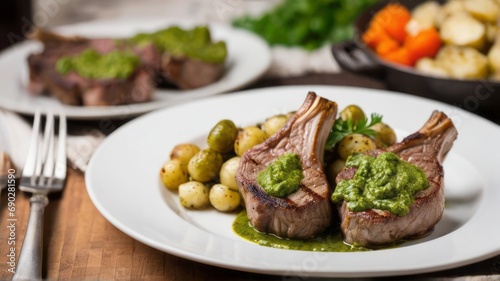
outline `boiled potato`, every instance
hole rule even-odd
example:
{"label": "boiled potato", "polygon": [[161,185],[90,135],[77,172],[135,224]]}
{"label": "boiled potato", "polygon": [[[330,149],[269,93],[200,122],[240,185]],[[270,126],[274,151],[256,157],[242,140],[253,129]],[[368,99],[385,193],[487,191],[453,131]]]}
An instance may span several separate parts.
{"label": "boiled potato", "polygon": [[171,159],[164,164],[160,171],[160,177],[162,182],[164,186],[172,190],[176,190],[180,184],[188,182],[189,176],[185,166],[182,164],[181,160],[177,159]]}
{"label": "boiled potato", "polygon": [[451,0],[453,1],[449,1],[442,5],[440,10],[437,15],[436,20],[436,26],[439,28],[445,20],[452,15],[467,14],[469,13],[466,11],[462,0]]}
{"label": "boiled potato", "polygon": [[496,23],[500,12],[500,8],[497,3],[491,0],[463,0],[463,5],[466,11],[479,20],[485,22]]}
{"label": "boiled potato", "polygon": [[200,149],[197,145],[193,144],[177,144],[172,150],[170,154],[170,159],[179,159],[182,165],[183,164],[186,168],[189,162],[189,161],[194,155],[200,151]]}
{"label": "boiled potato", "polygon": [[227,212],[235,210],[236,208],[240,206],[241,197],[239,192],[232,190],[228,187],[222,184],[215,184],[210,190],[209,196],[209,200],[212,206],[218,210],[223,212]]}
{"label": "boiled potato", "polygon": [[249,126],[239,130],[236,140],[234,144],[234,150],[237,156],[241,156],[248,150],[254,146],[263,142],[267,139],[267,135],[259,128],[255,126]]}
{"label": "boiled potato", "polygon": [[222,184],[230,188],[231,190],[238,191],[238,188],[236,180],[236,174],[239,167],[241,157],[240,159],[239,155],[234,157],[226,161],[222,166],[220,170],[219,178],[221,183]]}
{"label": "boiled potato", "polygon": [[202,209],[208,206],[210,201],[209,202],[209,197],[210,189],[204,184],[200,182],[194,181],[191,181],[184,183],[179,186],[179,198],[181,205],[187,208],[198,209]]}
{"label": "boiled potato", "polygon": [[233,121],[225,119],[218,122],[211,130],[207,138],[207,143],[210,148],[214,151],[218,152],[223,153],[231,152],[233,148],[236,137],[238,133],[238,129]]}
{"label": "boiled potato", "polygon": [[486,30],[485,25],[476,19],[466,14],[455,14],[457,15],[452,15],[443,21],[440,30],[440,36],[444,43],[450,45],[468,47],[479,49],[483,48],[486,40]]}
{"label": "boiled potato", "polygon": [[438,2],[434,1],[429,1],[421,4],[414,8],[411,13],[411,20],[407,23],[406,28],[407,33],[411,35],[415,35],[421,31],[429,28],[437,26],[437,21],[438,15],[441,10],[441,6]]}
{"label": "boiled potato", "polygon": [[223,159],[221,154],[217,152],[207,148],[207,149],[202,150],[192,157],[188,164],[187,168],[190,177],[196,181],[203,182],[207,182],[212,180],[216,178],[219,174],[220,169],[223,163]]}
{"label": "boiled potato", "polygon": [[365,135],[355,133],[357,134],[352,134],[348,135],[341,140],[337,145],[337,151],[340,157],[345,160],[352,154],[358,152],[362,152],[374,149],[377,147],[375,141],[371,138]]}
{"label": "boiled potato", "polygon": [[488,61],[487,57],[475,49],[466,47],[448,46],[444,46],[439,52],[436,57],[436,61],[440,67],[443,67],[449,73],[451,78],[466,79],[473,79],[486,78],[488,75]]}
{"label": "boiled potato", "polygon": [[437,64],[435,60],[427,57],[426,57],[417,61],[415,65],[415,69],[425,74],[438,77],[448,77],[449,75],[446,69]]}
{"label": "boiled potato", "polygon": [[348,105],[341,111],[340,116],[342,120],[347,121],[345,120],[350,119],[354,122],[356,122],[366,118],[364,111],[358,106],[356,105]]}
{"label": "boiled potato", "polygon": [[267,137],[271,137],[274,133],[281,129],[288,120],[287,116],[283,114],[278,114],[266,119],[264,123],[262,124],[261,129],[263,130]]}
{"label": "boiled potato", "polygon": [[376,134],[374,138],[376,145],[380,148],[384,148],[392,145],[397,142],[396,141],[396,135],[394,131],[391,127],[384,123],[377,123],[370,128],[376,132]]}

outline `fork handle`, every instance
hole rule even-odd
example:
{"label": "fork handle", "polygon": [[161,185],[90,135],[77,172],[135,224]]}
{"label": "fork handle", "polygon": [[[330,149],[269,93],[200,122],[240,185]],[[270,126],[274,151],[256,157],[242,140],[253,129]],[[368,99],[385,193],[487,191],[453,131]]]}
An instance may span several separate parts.
{"label": "fork handle", "polygon": [[49,201],[45,194],[33,194],[30,200],[30,213],[27,228],[16,271],[12,280],[42,280],[42,262],[43,240],[42,236],[43,230],[43,216],[45,207]]}

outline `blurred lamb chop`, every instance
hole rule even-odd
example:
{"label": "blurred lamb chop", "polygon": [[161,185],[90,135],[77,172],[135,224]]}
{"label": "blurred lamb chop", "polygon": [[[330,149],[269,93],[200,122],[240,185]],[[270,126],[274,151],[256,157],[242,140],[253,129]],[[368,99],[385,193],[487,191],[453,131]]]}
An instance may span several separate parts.
{"label": "blurred lamb chop", "polygon": [[[108,38],[91,39],[77,36],[67,37],[41,29],[36,29],[28,38],[44,43],[44,50],[37,54],[32,54],[28,57],[29,75],[28,91],[34,95],[47,92],[59,99],[62,103],[70,105],[98,106],[137,103],[151,100],[155,85],[155,72],[159,67],[158,63],[160,55],[153,45],[136,46],[130,47],[119,40]],[[140,64],[128,79],[90,79],[73,72],[66,75],[59,73],[55,68],[56,63],[61,57],[78,55],[85,50],[91,49],[103,54],[116,50],[121,50],[125,48],[129,49],[140,58]]]}

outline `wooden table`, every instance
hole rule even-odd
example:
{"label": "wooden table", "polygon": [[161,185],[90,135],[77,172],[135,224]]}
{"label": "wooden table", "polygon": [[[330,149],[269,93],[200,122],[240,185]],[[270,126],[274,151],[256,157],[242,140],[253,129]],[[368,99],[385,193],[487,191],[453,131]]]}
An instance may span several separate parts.
{"label": "wooden table", "polygon": [[[83,173],[70,169],[68,173],[67,185],[62,193],[50,195],[50,204],[46,207],[44,235],[44,252],[43,277],[52,280],[186,280],[275,280],[292,279],[288,277],[255,274],[225,269],[198,263],[171,255],[149,247],[131,238],[110,224],[96,209],[87,194]],[[9,247],[15,247],[16,261],[22,244],[29,212],[29,195],[16,190],[14,217],[9,217],[7,193],[4,189],[0,203],[0,280],[11,279],[12,273],[8,271]],[[337,75],[313,75],[292,79],[278,79],[261,81],[248,87],[252,88],[276,85],[309,84],[349,85],[383,89],[384,85],[379,82],[347,74]],[[404,279],[422,280],[422,278],[449,278],[462,276],[495,275],[500,274],[500,255],[477,263],[455,269],[413,276],[395,277],[379,279],[399,280]],[[7,228],[10,218],[15,218],[15,230],[11,231]],[[15,246],[8,245],[8,238],[14,234]],[[96,125],[89,122],[88,126]],[[70,122],[70,127],[75,123]]]}

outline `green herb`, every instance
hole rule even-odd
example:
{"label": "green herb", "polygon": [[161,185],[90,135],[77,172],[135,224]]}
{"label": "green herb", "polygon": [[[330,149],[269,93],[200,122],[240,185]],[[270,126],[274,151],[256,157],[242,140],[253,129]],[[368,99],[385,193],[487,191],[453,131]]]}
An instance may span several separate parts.
{"label": "green herb", "polygon": [[360,154],[354,154],[348,157],[346,161],[346,167],[355,167],[357,168],[354,178],[341,180],[337,185],[331,197],[332,202],[339,204],[346,200],[349,210],[357,212],[372,209],[386,210],[398,216],[404,216],[410,211],[410,207],[415,199],[415,194],[421,190],[428,188],[429,184],[427,177],[424,171],[416,166],[399,158],[396,154],[389,152],[385,152],[376,157]]}
{"label": "green herb", "polygon": [[282,198],[293,193],[299,189],[301,184],[301,181],[304,177],[299,156],[293,153],[286,153],[276,159],[262,171],[260,171],[257,177],[257,182],[264,190],[269,195]]}
{"label": "green herb", "polygon": [[234,26],[247,29],[259,35],[263,38],[271,45],[298,46],[308,50],[314,50],[326,44],[340,42],[352,38],[354,31],[353,22],[361,12],[379,0],[285,0],[280,4],[261,16],[257,17],[244,16],[233,21]]}
{"label": "green herb", "polygon": [[178,57],[185,56],[194,59],[210,63],[223,63],[227,56],[227,47],[224,41],[213,42],[211,36],[210,29],[206,26],[197,26],[191,29],[186,29],[176,26],[172,26],[152,33],[140,33],[131,38],[130,41],[139,44],[145,44],[152,43],[163,52],[166,52]]}
{"label": "green herb", "polygon": [[355,122],[351,119],[344,120],[339,118],[335,122],[332,128],[328,137],[326,145],[326,149],[332,148],[334,146],[347,135],[355,133],[363,134],[369,136],[375,136],[375,131],[370,128],[374,125],[382,122],[382,118],[383,116],[376,113],[372,113],[370,123],[367,117]]}
{"label": "green herb", "polygon": [[132,75],[137,67],[140,63],[139,57],[130,51],[126,51],[114,50],[106,54],[102,54],[93,49],[87,49],[77,55],[73,56],[65,56],[57,60],[55,68],[60,74],[67,74],[72,71],[74,71],[84,77],[91,79],[126,79]]}

